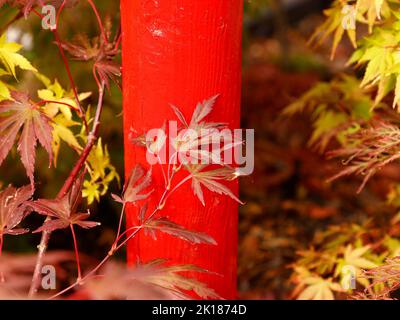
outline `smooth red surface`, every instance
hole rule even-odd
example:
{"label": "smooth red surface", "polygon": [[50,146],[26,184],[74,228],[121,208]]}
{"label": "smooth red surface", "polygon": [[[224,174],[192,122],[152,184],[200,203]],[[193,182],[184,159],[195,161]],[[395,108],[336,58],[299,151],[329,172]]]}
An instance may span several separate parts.
{"label": "smooth red surface", "polygon": [[[121,0],[123,40],[123,78],[126,174],[128,174],[137,162],[148,168],[144,150],[134,146],[129,142],[128,135],[131,127],[141,133],[153,128],[160,128],[165,120],[177,120],[168,103],[176,105],[182,110],[187,119],[190,119],[196,103],[216,94],[221,95],[209,120],[227,122],[231,128],[240,128],[241,59],[242,14],[243,6],[242,0]],[[218,242],[218,246],[196,245],[160,233],[157,242],[142,233],[136,239],[131,241],[128,247],[128,261],[133,264],[139,259],[144,262],[157,258],[167,258],[174,264],[194,264],[218,274],[191,274],[215,289],[224,299],[236,298],[237,249],[238,227],[238,205],[229,197],[216,195],[204,189],[206,206],[205,208],[193,194],[190,183],[186,183],[170,198],[162,214],[189,229],[208,233]],[[154,166],[154,183],[157,191],[152,196],[150,208],[154,207],[163,189],[163,181],[161,170]],[[132,206],[128,211],[127,222],[129,226],[136,223],[137,211]],[[238,186],[236,182],[229,185],[237,193]]]}

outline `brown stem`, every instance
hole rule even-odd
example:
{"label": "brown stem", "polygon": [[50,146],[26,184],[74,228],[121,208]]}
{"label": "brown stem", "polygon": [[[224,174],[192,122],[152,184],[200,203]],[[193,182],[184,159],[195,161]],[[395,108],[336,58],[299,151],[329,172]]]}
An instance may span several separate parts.
{"label": "brown stem", "polygon": [[[31,285],[29,292],[29,297],[33,297],[37,292],[39,286],[41,270],[43,265],[43,261],[44,257],[50,237],[51,233],[46,230],[45,229],[42,233],[41,241],[39,245],[37,246],[38,250],[38,253],[35,267]],[[50,219],[48,218],[45,220],[47,221]]]}

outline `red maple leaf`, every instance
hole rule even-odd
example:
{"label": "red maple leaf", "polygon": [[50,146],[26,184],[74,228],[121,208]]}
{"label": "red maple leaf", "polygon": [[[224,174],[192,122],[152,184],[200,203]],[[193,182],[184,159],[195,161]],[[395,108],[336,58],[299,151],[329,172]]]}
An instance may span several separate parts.
{"label": "red maple leaf", "polygon": [[51,120],[45,115],[41,109],[30,101],[28,95],[15,92],[10,93],[14,101],[9,100],[0,102],[0,166],[13,146],[20,130],[22,130],[18,143],[18,151],[20,154],[21,160],[26,170],[28,176],[31,182],[32,188],[34,187],[34,178],[35,150],[38,140],[48,153],[51,164],[53,155],[52,150],[52,132],[53,128],[50,123]]}
{"label": "red maple leaf", "polygon": [[33,193],[33,189],[29,186],[27,186],[17,189],[11,186],[7,187],[7,188],[0,192],[0,236],[5,234],[16,235],[22,234],[27,232],[29,230],[23,229],[14,229],[31,210],[27,204],[27,202],[31,197]]}
{"label": "red maple leaf", "polygon": [[151,190],[147,193],[141,193],[151,185],[152,179],[151,177],[152,173],[151,169],[145,173],[144,169],[138,163],[132,170],[128,180],[125,185],[122,198],[112,193],[112,197],[118,202],[125,203],[135,203],[141,200],[147,199],[154,190]]}
{"label": "red maple leaf", "polygon": [[111,24],[109,19],[105,22],[104,35],[98,36],[90,40],[86,35],[79,34],[72,42],[63,42],[61,47],[77,60],[84,61],[94,61],[93,68],[96,79],[99,83],[103,81],[108,89],[110,85],[110,80],[114,81],[119,87],[118,79],[121,75],[121,67],[117,62],[113,61],[115,57],[119,52],[118,43],[119,33],[111,40]]}
{"label": "red maple leaf", "polygon": [[83,173],[80,178],[76,181],[71,189],[67,194],[60,198],[52,199],[41,199],[31,202],[30,205],[34,211],[40,214],[53,218],[53,219],[45,221],[45,223],[33,233],[36,233],[44,231],[51,232],[55,230],[67,228],[71,225],[77,225],[86,229],[92,228],[101,225],[97,222],[91,221],[84,221],[91,215],[88,213],[78,213],[76,212],[82,198],[82,191]]}

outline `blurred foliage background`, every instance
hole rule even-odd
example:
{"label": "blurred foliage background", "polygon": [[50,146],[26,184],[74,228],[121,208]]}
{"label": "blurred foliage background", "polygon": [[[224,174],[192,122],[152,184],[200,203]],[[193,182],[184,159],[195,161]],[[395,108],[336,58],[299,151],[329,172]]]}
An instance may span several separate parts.
{"label": "blurred foliage background", "polygon": [[[331,39],[317,47],[309,45],[308,41],[313,33],[327,18],[323,12],[333,1],[277,0],[275,1],[246,1],[243,58],[242,127],[254,128],[256,133],[256,160],[255,171],[251,177],[243,179],[241,186],[241,197],[247,204],[240,209],[239,289],[243,298],[258,299],[291,299],[297,297],[305,287],[308,295],[333,299],[331,279],[339,274],[343,264],[362,265],[366,268],[381,264],[386,253],[382,246],[390,238],[389,252],[395,255],[400,247],[399,237],[399,225],[396,219],[398,208],[395,204],[399,168],[398,164],[392,164],[379,171],[360,194],[356,193],[362,177],[349,177],[328,183],[327,179],[343,169],[343,163],[337,160],[327,160],[325,155],[311,146],[309,141],[317,129],[329,131],[329,122],[322,123],[317,128],[312,116],[300,112],[294,117],[283,117],[282,112],[289,104],[301,102],[301,97],[310,89],[316,92],[320,81],[328,83],[346,73],[354,75],[354,86],[349,82],[341,86],[348,96],[361,94],[356,78],[362,74],[362,70],[355,70],[346,63],[354,50],[348,38],[341,42],[334,59],[330,61]],[[317,107],[324,104],[319,99],[330,99],[336,95],[330,86],[316,101]],[[358,246],[361,260],[350,263],[351,249]],[[368,33],[366,26],[357,26],[359,40]],[[353,111],[355,104],[343,102],[344,109]],[[328,147],[337,149],[338,145],[331,141]],[[336,6],[341,13],[340,1],[335,1]],[[336,103],[340,109],[344,98]],[[346,298],[338,292],[336,298]],[[366,251],[373,247],[374,253]],[[338,248],[342,253],[336,254]]]}

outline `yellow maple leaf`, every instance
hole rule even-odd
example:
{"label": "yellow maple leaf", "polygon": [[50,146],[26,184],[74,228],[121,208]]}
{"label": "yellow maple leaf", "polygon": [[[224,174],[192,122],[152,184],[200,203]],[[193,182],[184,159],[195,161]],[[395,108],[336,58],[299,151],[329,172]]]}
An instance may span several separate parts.
{"label": "yellow maple leaf", "polygon": [[22,45],[15,43],[7,41],[6,34],[3,34],[0,38],[0,60],[7,72],[11,74],[16,78],[16,66],[24,70],[28,70],[32,71],[37,72],[37,69],[33,67],[29,61],[24,57],[18,53],[22,47]]}
{"label": "yellow maple leaf", "polygon": [[343,282],[344,278],[350,275],[346,272],[342,271],[350,267],[354,270],[356,281],[365,287],[369,286],[369,282],[367,278],[361,277],[362,269],[371,269],[377,267],[377,264],[366,257],[366,255],[370,249],[369,245],[356,248],[349,244],[345,249],[343,256],[343,258],[339,260],[335,272],[335,276],[341,276]]}
{"label": "yellow maple leaf", "polygon": [[341,286],[330,278],[325,279],[317,275],[312,274],[306,269],[302,267],[298,267],[294,269],[298,276],[299,280],[299,284],[295,291],[300,292],[297,297],[297,300],[334,300],[334,292],[342,292],[343,290]]}

